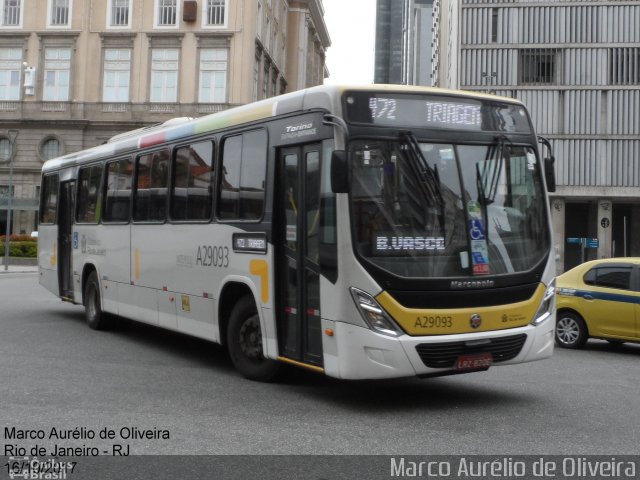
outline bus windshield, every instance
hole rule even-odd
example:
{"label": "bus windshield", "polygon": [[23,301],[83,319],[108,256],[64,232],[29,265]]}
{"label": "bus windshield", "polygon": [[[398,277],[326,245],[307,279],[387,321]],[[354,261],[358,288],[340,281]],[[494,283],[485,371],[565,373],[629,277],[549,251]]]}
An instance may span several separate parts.
{"label": "bus windshield", "polygon": [[496,275],[529,271],[545,257],[549,248],[549,236],[541,170],[535,151],[531,146],[513,145],[502,135],[484,145],[469,145],[421,143],[411,135],[394,141],[360,140],[350,143],[351,183],[350,198],[356,248],[359,255],[376,266],[398,276],[412,278]]}

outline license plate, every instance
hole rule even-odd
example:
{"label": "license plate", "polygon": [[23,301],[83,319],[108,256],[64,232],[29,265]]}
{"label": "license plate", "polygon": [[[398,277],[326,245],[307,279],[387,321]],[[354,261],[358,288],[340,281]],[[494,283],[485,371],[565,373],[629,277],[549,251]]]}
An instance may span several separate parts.
{"label": "license plate", "polygon": [[456,362],[455,367],[456,370],[475,370],[488,369],[492,364],[493,359],[491,353],[479,353],[481,354],[465,355],[459,356]]}

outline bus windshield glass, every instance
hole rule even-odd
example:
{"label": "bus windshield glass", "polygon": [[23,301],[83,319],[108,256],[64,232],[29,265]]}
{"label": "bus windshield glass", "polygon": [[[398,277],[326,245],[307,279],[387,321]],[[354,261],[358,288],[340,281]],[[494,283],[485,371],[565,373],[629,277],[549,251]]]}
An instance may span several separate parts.
{"label": "bus windshield glass", "polygon": [[352,173],[350,197],[356,247],[360,257],[397,276],[413,278],[495,275],[529,271],[545,257],[549,248],[549,235],[541,169],[533,147],[512,144],[502,136],[485,145],[465,145],[420,143],[411,135],[393,141],[359,140],[351,143],[349,150]]}

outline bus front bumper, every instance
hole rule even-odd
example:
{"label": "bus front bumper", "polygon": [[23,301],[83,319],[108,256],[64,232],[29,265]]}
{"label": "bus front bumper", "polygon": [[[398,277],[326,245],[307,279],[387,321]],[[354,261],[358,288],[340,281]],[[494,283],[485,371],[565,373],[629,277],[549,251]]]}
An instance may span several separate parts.
{"label": "bus front bumper", "polygon": [[[486,352],[493,350],[491,367],[535,361],[550,357],[553,353],[555,317],[538,326],[529,325],[522,327],[503,330],[460,334],[429,336],[408,336],[392,337],[380,334],[366,328],[343,322],[324,320],[322,330],[333,329],[334,335],[330,337],[323,334],[324,368],[326,375],[346,379],[374,379],[416,376],[432,376],[462,373],[466,373],[471,370],[459,370],[456,366],[460,357],[474,358],[478,356],[486,356]],[[444,363],[452,363],[443,368],[437,368]]]}

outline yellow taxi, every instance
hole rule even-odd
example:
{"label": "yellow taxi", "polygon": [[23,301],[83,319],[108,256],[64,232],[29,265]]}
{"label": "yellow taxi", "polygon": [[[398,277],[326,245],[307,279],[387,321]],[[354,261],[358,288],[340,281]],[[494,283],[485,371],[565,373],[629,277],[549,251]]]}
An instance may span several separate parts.
{"label": "yellow taxi", "polygon": [[583,347],[589,337],[605,339],[613,343],[640,342],[640,258],[625,257],[591,261],[580,265],[557,277],[557,320],[555,336],[558,346],[568,348],[578,348]]}

